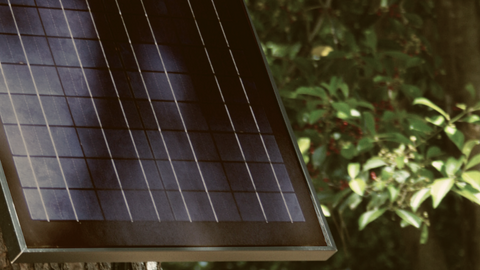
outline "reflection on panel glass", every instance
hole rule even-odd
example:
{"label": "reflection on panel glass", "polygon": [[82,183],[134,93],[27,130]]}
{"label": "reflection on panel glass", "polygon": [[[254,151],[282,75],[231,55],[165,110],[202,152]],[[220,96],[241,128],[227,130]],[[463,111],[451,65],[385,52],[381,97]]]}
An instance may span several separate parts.
{"label": "reflection on panel glass", "polygon": [[217,222],[305,222],[276,140],[242,49],[243,39],[236,36],[248,31],[235,25],[235,17],[229,17],[224,4],[205,0],[46,0],[28,1],[0,0],[0,113],[32,220],[95,220]]}

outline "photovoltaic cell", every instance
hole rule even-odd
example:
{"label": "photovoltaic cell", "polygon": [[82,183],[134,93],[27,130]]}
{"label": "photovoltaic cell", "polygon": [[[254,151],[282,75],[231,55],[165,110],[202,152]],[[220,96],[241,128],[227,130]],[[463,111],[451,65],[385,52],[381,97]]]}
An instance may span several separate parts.
{"label": "photovoltaic cell", "polygon": [[102,220],[112,221],[265,222],[301,222],[305,221],[274,133],[258,91],[248,58],[244,56],[245,40],[231,32],[245,33],[249,31],[236,24],[223,1],[158,0],[104,1],[70,0],[0,0],[0,114],[31,218],[39,221],[71,220],[75,221]]}

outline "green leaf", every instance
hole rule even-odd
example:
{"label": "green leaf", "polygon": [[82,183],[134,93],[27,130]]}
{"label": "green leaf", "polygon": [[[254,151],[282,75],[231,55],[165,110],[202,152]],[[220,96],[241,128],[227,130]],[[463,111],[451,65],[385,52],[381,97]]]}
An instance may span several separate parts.
{"label": "green leaf", "polygon": [[437,208],[440,203],[445,196],[450,190],[453,186],[455,182],[454,179],[448,178],[444,178],[440,179],[436,179],[432,185],[431,188],[430,192],[432,196],[433,202],[433,208]]}
{"label": "green leaf", "polygon": [[472,99],[475,99],[476,95],[476,92],[474,87],[473,84],[470,83],[465,86],[465,90],[469,93]]}
{"label": "green leaf", "polygon": [[394,202],[398,196],[399,192],[399,190],[395,187],[393,185],[389,185],[387,188],[389,192],[389,194],[390,202]]}
{"label": "green leaf", "polygon": [[363,171],[366,171],[384,166],[386,166],[387,165],[385,161],[378,157],[372,157],[365,163],[363,167]]}
{"label": "green leaf", "polygon": [[323,145],[315,150],[312,155],[312,163],[315,169],[321,166],[324,162],[327,156],[327,149],[325,145]]}
{"label": "green leaf", "polygon": [[442,127],[445,122],[445,118],[439,115],[434,116],[425,118],[427,122],[429,122],[437,126],[438,126]]}
{"label": "green leaf", "polygon": [[374,146],[373,144],[374,140],[370,138],[364,137],[358,141],[357,148],[357,152],[361,152],[366,150],[370,150]]}
{"label": "green leaf", "polygon": [[297,142],[301,153],[304,154],[309,150],[311,141],[310,138],[306,137],[302,137],[298,139]]}
{"label": "green leaf", "polygon": [[470,155],[474,147],[480,144],[480,140],[469,140],[463,145],[462,152],[465,156],[467,159]]}
{"label": "green leaf", "polygon": [[351,180],[349,183],[350,188],[357,194],[361,196],[363,196],[364,192],[365,192],[366,184],[364,180],[360,178],[358,178]]}
{"label": "green leaf", "polygon": [[373,210],[363,213],[360,217],[358,222],[359,226],[359,230],[363,230],[367,225],[378,218],[382,215],[384,214],[384,212],[388,209],[384,208],[380,208],[382,209]]}
{"label": "green leaf", "polygon": [[370,29],[366,31],[365,32],[365,36],[366,40],[365,44],[372,49],[373,53],[374,52],[376,51],[377,41],[377,37],[375,31],[371,29]]}
{"label": "green leaf", "polygon": [[427,243],[429,234],[427,225],[425,223],[422,227],[421,235],[420,238],[420,242],[421,244],[425,244]]}
{"label": "green leaf", "polygon": [[413,98],[417,98],[422,96],[422,91],[418,87],[413,85],[403,84],[401,87],[402,92],[408,97]]}
{"label": "green leaf", "polygon": [[469,185],[466,186],[466,187],[459,189],[454,189],[454,192],[470,200],[471,201],[480,205],[480,192],[476,189]]}
{"label": "green leaf", "polygon": [[479,164],[480,164],[480,154],[475,155],[473,158],[470,159],[465,168],[467,170]]}
{"label": "green leaf", "polygon": [[364,118],[366,128],[370,133],[370,134],[374,135],[376,134],[375,123],[374,116],[369,112],[364,112],[363,116]]}
{"label": "green leaf", "polygon": [[455,144],[461,151],[463,146],[464,140],[464,134],[455,127],[456,126],[452,126],[448,125],[450,126],[446,126],[444,130],[447,135],[454,144]]}
{"label": "green leaf", "polygon": [[351,115],[351,109],[349,105],[347,103],[343,102],[335,102],[331,104],[333,105],[332,106],[337,112],[337,114],[336,114],[338,118],[345,119],[349,118]]}
{"label": "green leaf", "polygon": [[425,133],[429,133],[433,131],[433,129],[426,123],[422,120],[415,118],[409,117],[407,119],[409,123],[409,129],[419,131]]}
{"label": "green leaf", "polygon": [[410,205],[412,208],[414,212],[416,212],[420,205],[431,195],[430,192],[430,188],[425,188],[418,191],[411,197],[410,201]]}
{"label": "green leaf", "polygon": [[332,201],[332,207],[334,208],[338,207],[337,206],[347,194],[348,194],[352,191],[349,189],[345,189],[335,194]]}
{"label": "green leaf", "polygon": [[410,178],[410,173],[404,170],[399,170],[401,171],[395,171],[393,174],[393,178],[399,183],[404,183],[409,176]]}
{"label": "green leaf", "polygon": [[428,148],[426,158],[429,159],[433,157],[436,157],[443,154],[443,153],[440,148],[436,146],[431,146],[433,147],[429,147],[429,150]]}
{"label": "green leaf", "polygon": [[312,124],[316,123],[321,117],[325,114],[326,110],[314,110],[310,112],[309,117],[309,123]]}
{"label": "green leaf", "polygon": [[322,100],[326,100],[328,97],[326,93],[322,88],[318,87],[301,87],[295,90],[297,91],[294,91],[298,94],[301,94],[313,96],[321,98]]}
{"label": "green leaf", "polygon": [[423,24],[423,21],[421,17],[415,14],[411,13],[406,13],[402,15],[408,20],[408,23],[417,28],[421,28]]}
{"label": "green leaf", "polygon": [[420,97],[421,98],[416,98],[413,103],[413,105],[415,105],[419,104],[427,106],[435,110],[441,114],[448,120],[450,120],[450,116],[443,110],[432,102],[426,98]]}
{"label": "green leaf", "polygon": [[343,94],[345,98],[349,96],[349,86],[345,83],[341,83],[340,85],[340,89]]}
{"label": "green leaf", "polygon": [[360,171],[360,164],[358,163],[350,163],[348,166],[348,175],[352,178],[350,179],[355,179],[359,173]]}
{"label": "green leaf", "polygon": [[403,169],[403,168],[405,164],[405,157],[403,156],[397,156],[395,159],[396,164],[397,168],[402,169]]}
{"label": "green leaf", "polygon": [[342,148],[340,154],[345,158],[349,160],[353,158],[353,157],[357,155],[357,152],[354,144],[350,142],[347,142]]}
{"label": "green leaf", "polygon": [[471,123],[473,123],[471,124],[480,122],[480,117],[477,115],[474,114],[470,115],[460,120],[463,122]]}
{"label": "green leaf", "polygon": [[402,144],[412,144],[412,141],[411,141],[403,135],[399,133],[395,132],[391,133],[388,133],[381,135],[385,137],[385,140],[395,142]]}
{"label": "green leaf", "polygon": [[405,210],[397,209],[395,211],[398,216],[407,223],[419,229],[422,223],[422,219],[415,214],[411,212]]}
{"label": "green leaf", "polygon": [[480,191],[480,172],[478,171],[467,171],[462,174],[462,179],[466,182],[473,186],[475,188]]}
{"label": "green leaf", "polygon": [[434,161],[430,164],[440,172],[443,174],[444,172],[445,174],[445,163],[443,161],[440,160]]}
{"label": "green leaf", "polygon": [[321,203],[321,208],[323,213],[325,217],[330,217],[331,215],[330,211],[329,211],[328,207],[322,204]]}
{"label": "green leaf", "polygon": [[449,177],[453,176],[457,173],[460,168],[462,164],[462,161],[460,160],[456,160],[455,158],[451,157],[449,157],[445,165],[445,171]]}

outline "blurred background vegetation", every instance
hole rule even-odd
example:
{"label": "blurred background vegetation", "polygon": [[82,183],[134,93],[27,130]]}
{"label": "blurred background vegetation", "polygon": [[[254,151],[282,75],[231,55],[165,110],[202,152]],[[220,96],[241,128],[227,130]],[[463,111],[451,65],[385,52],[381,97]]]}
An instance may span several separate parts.
{"label": "blurred background vegetation", "polygon": [[328,262],[253,262],[162,264],[164,269],[394,269],[480,269],[480,184],[478,140],[480,118],[477,114],[480,83],[480,0],[246,0],[247,4],[275,80],[298,138],[298,142],[339,249]]}

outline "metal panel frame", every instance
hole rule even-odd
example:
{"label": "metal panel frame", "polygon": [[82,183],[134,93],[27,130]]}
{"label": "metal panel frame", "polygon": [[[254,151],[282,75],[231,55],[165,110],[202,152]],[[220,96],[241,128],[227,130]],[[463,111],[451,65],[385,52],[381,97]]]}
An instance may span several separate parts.
{"label": "metal panel frame", "polygon": [[319,205],[314,187],[296,141],[295,136],[274,80],[270,70],[258,36],[253,26],[253,22],[244,1],[243,6],[248,16],[251,29],[257,41],[258,49],[261,54],[280,109],[292,143],[294,147],[310,192],[310,196],[320,224],[327,246],[287,247],[212,247],[190,248],[71,248],[28,248],[22,230],[3,169],[0,162],[0,188],[4,194],[0,198],[0,225],[2,229],[4,239],[8,249],[8,257],[12,263],[19,262],[33,263],[38,262],[93,262],[104,261],[113,262],[156,261],[166,262],[173,261],[319,261],[326,260],[336,252],[337,248],[327,222]]}

